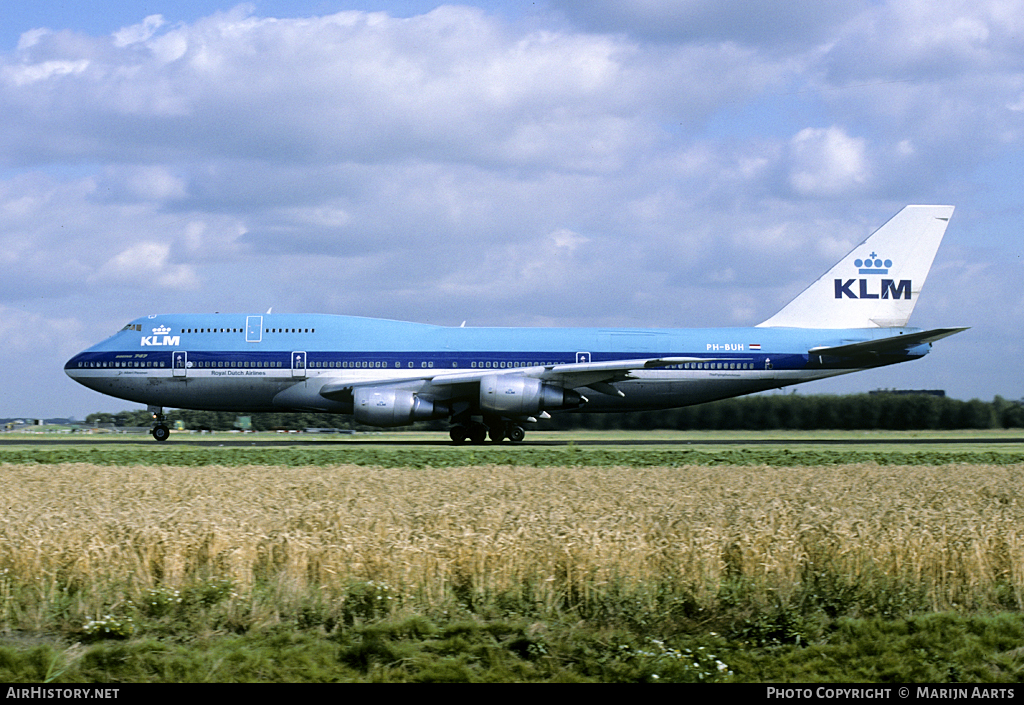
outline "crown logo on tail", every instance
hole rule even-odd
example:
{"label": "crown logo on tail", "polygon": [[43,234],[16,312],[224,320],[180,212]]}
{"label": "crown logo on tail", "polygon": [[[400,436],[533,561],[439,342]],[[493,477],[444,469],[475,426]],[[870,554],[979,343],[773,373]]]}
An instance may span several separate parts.
{"label": "crown logo on tail", "polygon": [[888,259],[883,260],[874,251],[865,259],[855,259],[853,264],[857,267],[860,274],[888,274],[893,264],[892,260]]}

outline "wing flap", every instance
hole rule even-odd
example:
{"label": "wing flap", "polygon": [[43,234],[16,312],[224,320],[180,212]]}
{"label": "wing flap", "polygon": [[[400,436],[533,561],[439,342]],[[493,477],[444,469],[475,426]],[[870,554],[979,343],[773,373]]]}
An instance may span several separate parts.
{"label": "wing flap", "polygon": [[350,399],[354,388],[368,386],[406,388],[423,395],[435,394],[447,398],[451,398],[451,388],[460,385],[470,385],[479,382],[483,377],[496,374],[507,375],[519,375],[536,378],[570,389],[603,385],[628,379],[635,370],[662,368],[686,363],[714,361],[719,358],[695,357],[659,357],[597,362],[569,363],[544,366],[497,369],[464,370],[456,372],[432,372],[412,377],[398,377],[391,379],[327,382],[321,387],[319,394],[326,398],[338,401]]}
{"label": "wing flap", "polygon": [[594,387],[595,384],[606,384],[631,378],[631,373],[636,370],[661,368],[691,362],[709,362],[713,358],[683,357],[660,357],[658,358],[643,358],[600,362],[570,363],[545,367],[539,373],[529,375],[569,388]]}

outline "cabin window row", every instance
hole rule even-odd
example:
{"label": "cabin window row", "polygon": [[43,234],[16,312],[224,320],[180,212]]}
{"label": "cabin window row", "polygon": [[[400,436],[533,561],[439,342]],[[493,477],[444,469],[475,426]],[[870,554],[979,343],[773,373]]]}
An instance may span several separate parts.
{"label": "cabin window row", "polygon": [[[308,364],[310,368],[331,368],[352,369],[389,368],[391,363],[384,361],[312,361]],[[433,361],[421,361],[419,367],[425,369],[431,369],[435,366]],[[405,366],[410,369],[416,366],[414,362],[408,361]],[[396,361],[394,364],[394,368],[398,369],[402,367],[402,362]],[[458,366],[456,362],[452,362],[453,369]]]}
{"label": "cabin window row", "polygon": [[[715,362],[713,363],[687,363],[669,366],[665,369],[689,369],[712,370],[754,370],[754,363],[725,363]],[[513,362],[483,361],[470,363],[472,368],[509,368],[551,366],[561,364],[557,362]]]}
{"label": "cabin window row", "polygon": [[475,361],[470,363],[472,368],[512,368],[529,367],[548,366],[561,364],[556,362],[516,362],[494,361]]}
{"label": "cabin window row", "polygon": [[687,363],[670,366],[670,369],[731,370],[750,370],[754,369],[754,363],[724,363],[716,362],[714,363]]}
{"label": "cabin window row", "polygon": [[225,367],[252,368],[282,368],[282,362],[278,361],[216,361],[194,360],[192,363],[194,367],[201,368],[221,368]]}
{"label": "cabin window row", "polygon": [[152,360],[146,361],[136,360],[138,361],[90,361],[77,363],[79,368],[151,368],[155,367],[162,368],[166,366],[165,361],[156,361]]}

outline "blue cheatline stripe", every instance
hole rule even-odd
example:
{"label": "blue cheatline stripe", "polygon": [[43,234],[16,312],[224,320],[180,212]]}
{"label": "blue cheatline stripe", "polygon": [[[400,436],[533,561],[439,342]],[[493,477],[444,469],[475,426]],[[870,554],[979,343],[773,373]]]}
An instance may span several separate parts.
{"label": "blue cheatline stripe", "polygon": [[[171,368],[173,352],[185,352],[190,367],[202,369],[216,367],[274,368],[291,369],[293,352],[305,352],[305,367],[310,370],[381,369],[407,370],[414,369],[505,369],[576,363],[576,352],[518,352],[496,351],[473,352],[435,351],[401,352],[350,351],[340,352],[314,351],[198,351],[181,348],[174,350],[141,353],[133,351],[87,352],[78,355],[64,366],[69,369],[97,367],[106,368]],[[752,369],[763,369],[766,359],[771,359],[775,368],[802,368],[809,357],[805,355],[780,355],[760,351],[736,353],[648,353],[640,356],[635,353],[592,353],[590,361],[599,362],[652,357],[701,357],[725,364],[750,364]],[[699,369],[691,366],[678,365],[669,369]]]}

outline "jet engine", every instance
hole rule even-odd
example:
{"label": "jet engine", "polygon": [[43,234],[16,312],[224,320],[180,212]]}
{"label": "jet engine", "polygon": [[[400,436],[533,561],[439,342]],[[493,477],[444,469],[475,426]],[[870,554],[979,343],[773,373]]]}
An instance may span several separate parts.
{"label": "jet engine", "polygon": [[407,425],[420,420],[426,420],[447,416],[448,410],[428,400],[418,397],[412,392],[398,389],[367,387],[357,387],[353,392],[353,415],[356,421],[368,425],[383,427],[389,427]]}
{"label": "jet engine", "polygon": [[502,375],[486,375],[480,379],[480,406],[483,411],[504,416],[529,416],[548,409],[575,408],[583,402],[583,397],[574,391],[544,383],[539,379],[508,374]]}

